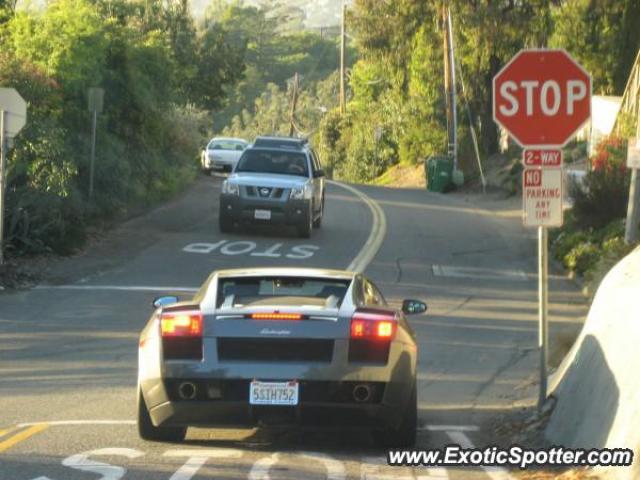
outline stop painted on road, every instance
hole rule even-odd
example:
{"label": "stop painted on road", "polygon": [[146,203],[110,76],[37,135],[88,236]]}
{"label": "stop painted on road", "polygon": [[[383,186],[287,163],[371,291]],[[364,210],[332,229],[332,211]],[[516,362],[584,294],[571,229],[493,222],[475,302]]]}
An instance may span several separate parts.
{"label": "stop painted on road", "polygon": [[183,252],[198,254],[210,254],[215,252],[228,256],[233,256],[246,255],[255,257],[278,258],[282,257],[301,260],[308,259],[314,256],[316,252],[320,250],[320,246],[304,244],[285,247],[283,243],[277,243],[266,246],[260,246],[255,242],[246,240],[229,242],[228,240],[221,240],[215,243],[191,243],[182,248]]}

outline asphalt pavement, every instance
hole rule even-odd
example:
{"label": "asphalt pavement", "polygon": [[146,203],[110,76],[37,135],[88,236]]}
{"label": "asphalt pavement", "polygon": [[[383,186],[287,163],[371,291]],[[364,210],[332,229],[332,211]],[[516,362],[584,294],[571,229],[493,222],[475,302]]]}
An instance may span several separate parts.
{"label": "asphalt pavement", "polygon": [[[135,430],[137,335],[151,313],[151,299],[165,292],[188,297],[214,269],[249,266],[298,266],[364,269],[392,303],[399,304],[403,298],[421,298],[430,305],[427,314],[410,319],[420,339],[418,448],[438,448],[451,443],[480,446],[510,441],[496,436],[493,426],[516,408],[531,406],[537,373],[536,248],[532,233],[523,228],[516,212],[475,197],[373,187],[328,185],[324,223],[308,240],[297,239],[294,229],[276,228],[246,229],[222,235],[217,228],[217,201],[221,180],[203,176],[182,196],[151,212],[121,225],[82,254],[52,263],[38,287],[0,294],[0,480],[168,479],[181,480],[208,478],[239,479],[361,478],[450,479],[510,478],[508,472],[498,469],[460,468],[437,469],[386,466],[386,453],[374,447],[367,432],[333,432],[190,429],[185,444],[159,444],[140,441]],[[585,304],[576,286],[558,275],[551,278],[551,334],[554,339],[577,333],[585,314]]]}

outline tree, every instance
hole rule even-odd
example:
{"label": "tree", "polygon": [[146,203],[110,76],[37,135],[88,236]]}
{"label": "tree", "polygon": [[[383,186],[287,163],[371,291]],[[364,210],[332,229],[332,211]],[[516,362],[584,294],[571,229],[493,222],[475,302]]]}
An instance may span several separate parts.
{"label": "tree", "polygon": [[640,29],[638,29],[638,20],[640,16],[640,3],[636,0],[566,0],[553,10],[555,30],[551,40],[551,45],[567,49],[592,75],[594,92],[611,95],[622,95],[633,63],[640,47]]}

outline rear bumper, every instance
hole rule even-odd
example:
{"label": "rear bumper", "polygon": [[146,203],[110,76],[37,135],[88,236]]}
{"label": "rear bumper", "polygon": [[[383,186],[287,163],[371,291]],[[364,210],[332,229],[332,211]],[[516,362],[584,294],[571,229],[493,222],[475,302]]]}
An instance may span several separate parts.
{"label": "rear bumper", "polygon": [[[180,400],[177,393],[178,387],[184,380],[176,379],[163,382],[163,386],[167,394],[165,401],[150,409],[150,415],[155,426],[242,426],[249,427],[261,425],[296,426],[359,427],[383,428],[397,424],[409,398],[412,384],[374,382],[324,382],[300,381],[299,402],[298,406],[258,406],[249,404],[249,380],[193,380],[198,392],[194,400]],[[359,402],[352,397],[354,387],[365,383],[370,387],[371,395],[367,400]],[[222,394],[220,399],[212,400],[208,392],[213,385]]]}
{"label": "rear bumper", "polygon": [[240,427],[252,427],[266,425],[282,426],[347,427],[386,428],[397,424],[399,420],[399,409],[384,405],[362,405],[308,402],[294,407],[284,406],[252,406],[245,402],[189,401],[165,402],[152,409],[149,413],[155,426]]}
{"label": "rear bumper", "polygon": [[206,158],[203,163],[203,168],[209,171],[227,172],[231,172],[236,162],[232,161],[216,160]]}
{"label": "rear bumper", "polygon": [[[241,223],[293,225],[303,224],[309,221],[308,218],[310,210],[309,200],[289,200],[285,202],[277,200],[253,198],[249,199],[236,196],[222,194],[220,198],[220,214],[232,219],[233,221]],[[268,220],[263,220],[255,219],[255,210],[269,210],[272,217]]]}

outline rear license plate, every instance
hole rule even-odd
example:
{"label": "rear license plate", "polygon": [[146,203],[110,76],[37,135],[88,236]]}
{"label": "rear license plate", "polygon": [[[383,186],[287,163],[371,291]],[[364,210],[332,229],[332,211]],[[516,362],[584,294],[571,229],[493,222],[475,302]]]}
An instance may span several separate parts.
{"label": "rear license plate", "polygon": [[256,219],[265,220],[270,220],[271,218],[271,211],[269,210],[255,210],[254,214],[254,218]]}
{"label": "rear license plate", "polygon": [[294,381],[288,382],[270,382],[252,381],[250,385],[250,404],[255,405],[298,405],[298,382]]}

